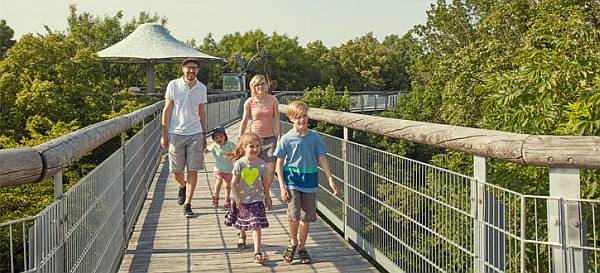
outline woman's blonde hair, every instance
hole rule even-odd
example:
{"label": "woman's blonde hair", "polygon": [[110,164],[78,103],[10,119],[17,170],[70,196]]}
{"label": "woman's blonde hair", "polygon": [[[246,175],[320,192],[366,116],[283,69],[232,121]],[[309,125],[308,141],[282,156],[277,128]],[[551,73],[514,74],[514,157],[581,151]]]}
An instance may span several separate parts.
{"label": "woman's blonde hair", "polygon": [[308,114],[308,107],[305,102],[299,101],[293,101],[289,103],[288,108],[287,115],[288,119],[297,118],[303,115]]}
{"label": "woman's blonde hair", "polygon": [[235,148],[232,152],[227,154],[231,161],[234,161],[239,159],[245,155],[244,152],[245,154],[244,148],[249,144],[256,141],[260,144],[260,140],[259,136],[254,133],[248,132],[242,135],[238,141],[238,142]]}
{"label": "woman's blonde hair", "polygon": [[256,94],[255,87],[256,85],[261,83],[265,84],[265,90],[268,90],[267,82],[265,77],[264,75],[256,74],[251,80],[249,84],[251,93],[251,97],[252,95],[254,97]]}

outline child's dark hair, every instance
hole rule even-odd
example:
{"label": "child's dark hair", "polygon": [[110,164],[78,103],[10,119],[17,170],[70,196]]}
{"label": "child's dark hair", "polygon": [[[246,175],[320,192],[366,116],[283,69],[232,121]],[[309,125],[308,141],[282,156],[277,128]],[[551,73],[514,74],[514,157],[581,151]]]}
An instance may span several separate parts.
{"label": "child's dark hair", "polygon": [[260,145],[260,138],[254,133],[249,132],[244,134],[243,134],[238,141],[238,142],[235,148],[232,152],[227,154],[228,157],[233,161],[240,159],[244,154],[244,148],[249,144],[255,141],[259,142]]}
{"label": "child's dark hair", "polygon": [[228,138],[228,137],[224,128],[222,127],[216,127],[215,129],[214,127],[211,137],[214,141],[215,139],[216,134],[223,134],[225,137],[225,142],[227,142]]}

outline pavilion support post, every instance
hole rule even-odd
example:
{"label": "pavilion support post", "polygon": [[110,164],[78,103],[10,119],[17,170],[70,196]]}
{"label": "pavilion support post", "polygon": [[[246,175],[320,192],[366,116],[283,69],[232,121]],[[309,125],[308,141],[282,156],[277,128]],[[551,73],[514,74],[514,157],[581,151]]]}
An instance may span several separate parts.
{"label": "pavilion support post", "polygon": [[147,84],[146,93],[155,93],[154,87],[155,87],[154,75],[154,71],[153,67],[155,62],[154,60],[148,60],[150,61],[146,63],[146,72]]}

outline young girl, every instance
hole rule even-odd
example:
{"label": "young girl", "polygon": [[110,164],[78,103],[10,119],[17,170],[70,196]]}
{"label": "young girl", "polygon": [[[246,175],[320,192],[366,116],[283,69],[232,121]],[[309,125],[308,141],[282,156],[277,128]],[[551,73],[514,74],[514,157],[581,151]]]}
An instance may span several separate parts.
{"label": "young girl", "polygon": [[215,159],[215,165],[213,170],[213,174],[216,179],[214,194],[212,198],[212,204],[214,207],[218,207],[219,201],[219,194],[224,180],[226,184],[225,208],[229,208],[231,203],[230,198],[230,193],[231,189],[230,184],[232,177],[232,171],[233,167],[230,160],[226,155],[232,152],[234,148],[234,144],[228,140],[228,137],[224,128],[222,127],[213,128],[212,138],[214,142],[205,150],[212,153]]}
{"label": "young girl", "polygon": [[255,133],[245,133],[240,138],[234,152],[230,154],[232,160],[236,160],[233,169],[232,189],[235,201],[231,209],[225,216],[225,225],[233,226],[240,231],[237,246],[240,250],[246,247],[246,231],[253,230],[254,254],[254,262],[262,264],[265,262],[265,256],[261,249],[261,228],[265,228],[269,226],[266,216],[265,209],[265,205],[271,210],[272,204],[268,187],[267,174],[265,163],[257,157],[260,151],[260,139]]}

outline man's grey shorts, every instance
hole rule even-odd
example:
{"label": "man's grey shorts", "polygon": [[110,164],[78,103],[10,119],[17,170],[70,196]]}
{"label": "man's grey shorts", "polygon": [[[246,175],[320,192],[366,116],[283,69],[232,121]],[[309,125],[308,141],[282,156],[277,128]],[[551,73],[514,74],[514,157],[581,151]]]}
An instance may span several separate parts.
{"label": "man's grey shorts", "polygon": [[204,137],[202,133],[191,135],[185,135],[169,134],[169,148],[168,146],[170,173],[179,173],[183,172],[186,166],[188,171],[199,171],[204,169],[203,139]]}
{"label": "man's grey shorts", "polygon": [[316,221],[316,193],[309,193],[297,191],[298,190],[288,190],[291,196],[291,200],[288,204],[288,220],[293,221],[313,222]]}

